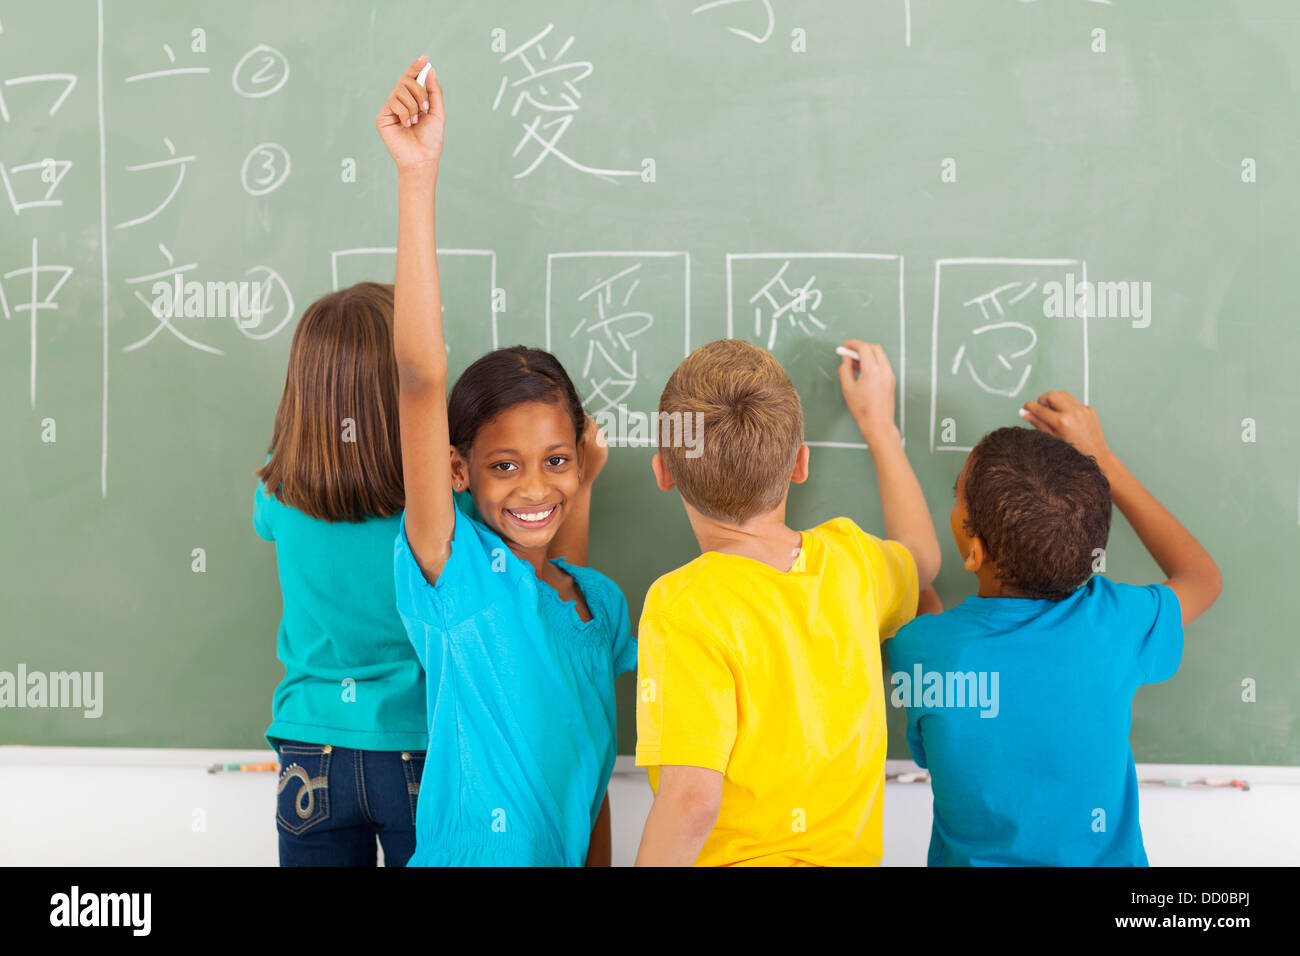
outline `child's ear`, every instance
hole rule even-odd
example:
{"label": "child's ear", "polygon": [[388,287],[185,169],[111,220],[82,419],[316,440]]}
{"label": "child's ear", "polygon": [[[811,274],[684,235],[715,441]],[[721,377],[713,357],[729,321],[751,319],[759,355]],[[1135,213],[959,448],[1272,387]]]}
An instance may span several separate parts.
{"label": "child's ear", "polygon": [[807,480],[809,474],[810,448],[806,444],[801,446],[797,456],[791,478],[791,483],[802,483]]}
{"label": "child's ear", "polygon": [[468,465],[453,445],[450,449],[450,462],[453,491],[463,491],[468,489],[468,482],[469,472]]}
{"label": "child's ear", "polygon": [[985,562],[987,556],[982,542],[979,537],[968,538],[968,549],[964,559],[964,567],[968,572],[977,573]]}
{"label": "child's ear", "polygon": [[672,478],[665,467],[660,454],[656,452],[652,457],[651,463],[657,486],[662,491],[671,491],[675,486]]}

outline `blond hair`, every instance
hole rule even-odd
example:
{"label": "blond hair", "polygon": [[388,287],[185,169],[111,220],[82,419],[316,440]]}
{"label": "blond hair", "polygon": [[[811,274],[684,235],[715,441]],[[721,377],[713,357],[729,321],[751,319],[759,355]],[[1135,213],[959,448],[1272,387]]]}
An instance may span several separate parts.
{"label": "blond hair", "polygon": [[[786,495],[797,455],[803,443],[803,419],[799,397],[785,371],[769,352],[741,340],[727,339],[705,344],[690,354],[672,374],[660,398],[660,457],[685,501],[708,517],[738,524],[778,507]],[[694,458],[669,433],[669,416],[680,414],[683,420],[689,415],[701,423],[700,448]]]}

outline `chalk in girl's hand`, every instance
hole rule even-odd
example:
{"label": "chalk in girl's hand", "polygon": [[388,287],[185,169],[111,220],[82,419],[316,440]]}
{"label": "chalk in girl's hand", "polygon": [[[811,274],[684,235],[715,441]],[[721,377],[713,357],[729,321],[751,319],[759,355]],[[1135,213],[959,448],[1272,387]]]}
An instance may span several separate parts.
{"label": "chalk in girl's hand", "polygon": [[1018,409],[1018,413],[1023,419],[1029,420],[1030,414],[1025,408]]}
{"label": "chalk in girl's hand", "polygon": [[842,346],[837,346],[835,350],[838,355],[848,357],[856,361],[860,361],[859,354],[855,351]]}
{"label": "chalk in girl's hand", "polygon": [[[426,79],[432,67],[432,62],[428,61],[419,73],[416,79],[417,83],[427,95],[427,89],[425,85]],[[420,111],[421,115],[427,114],[429,107],[427,100],[421,103]]]}

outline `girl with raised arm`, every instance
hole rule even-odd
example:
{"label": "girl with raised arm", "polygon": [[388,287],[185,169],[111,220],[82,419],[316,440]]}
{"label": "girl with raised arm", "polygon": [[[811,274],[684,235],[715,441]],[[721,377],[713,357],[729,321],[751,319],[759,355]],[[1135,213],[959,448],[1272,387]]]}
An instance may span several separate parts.
{"label": "girl with raised arm", "polygon": [[426,57],[408,67],[380,112],[375,124],[398,170],[398,212],[395,335],[406,512],[396,543],[397,606],[426,671],[430,738],[417,815],[417,846],[411,865],[608,865],[609,847],[607,788],[616,750],[614,676],[636,665],[625,597],[609,578],[584,566],[591,487],[606,454],[565,370],[551,354],[520,346],[484,354],[463,373],[447,399],[447,366],[435,240],[435,194],[445,123],[442,92],[432,70],[418,83]]}

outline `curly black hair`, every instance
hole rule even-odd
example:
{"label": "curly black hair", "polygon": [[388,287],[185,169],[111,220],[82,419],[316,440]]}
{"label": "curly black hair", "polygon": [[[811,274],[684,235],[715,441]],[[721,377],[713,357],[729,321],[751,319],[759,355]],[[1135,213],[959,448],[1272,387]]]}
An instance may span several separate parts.
{"label": "curly black hair", "polygon": [[1002,586],[1027,598],[1057,600],[1067,597],[1091,577],[1095,549],[1106,547],[1111,523],[1112,503],[1109,483],[1094,458],[1083,454],[1064,440],[1030,428],[1004,426],[985,435],[969,454],[963,491],[967,513],[965,531],[980,538]]}

